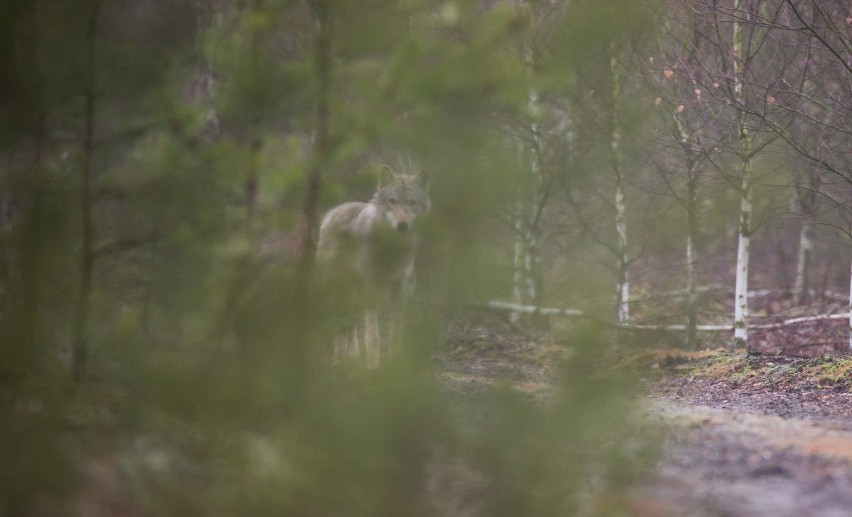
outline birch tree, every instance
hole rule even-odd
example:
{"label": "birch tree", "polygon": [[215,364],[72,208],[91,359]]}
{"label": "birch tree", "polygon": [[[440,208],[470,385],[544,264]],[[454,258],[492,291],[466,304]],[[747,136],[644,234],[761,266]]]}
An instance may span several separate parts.
{"label": "birch tree", "polygon": [[[543,77],[542,69],[549,66],[541,61],[553,50],[547,48],[546,36],[549,24],[555,23],[554,13],[559,10],[557,5],[539,5],[529,2],[519,2],[517,13],[524,18],[525,28],[518,44],[517,52],[528,79],[525,109],[519,114],[512,130],[517,136],[521,175],[518,179],[512,218],[514,235],[513,256],[513,300],[515,304],[539,308],[543,306],[545,293],[543,255],[545,243],[544,227],[546,222],[548,206],[554,194],[556,173],[549,157],[559,153],[553,148],[558,146],[562,136],[557,128],[567,125],[566,114],[554,108],[554,97],[564,100],[558,93],[560,85],[554,85]],[[520,313],[513,313],[512,318],[516,320]],[[534,319],[541,313],[537,311],[532,314]]]}
{"label": "birch tree", "polygon": [[[673,100],[668,100],[660,115],[671,129],[668,133],[677,144],[675,148],[662,146],[668,162],[656,160],[664,179],[667,193],[675,198],[683,209],[686,217],[684,255],[686,273],[685,288],[687,301],[686,314],[686,343],[688,348],[695,348],[697,344],[698,304],[698,288],[697,267],[699,259],[697,248],[701,226],[700,215],[700,196],[699,192],[703,168],[709,151],[703,136],[704,121],[712,119],[714,113],[703,108],[700,92],[691,103],[678,96]],[[669,71],[674,78],[674,72],[667,67],[661,75],[665,76]],[[716,145],[710,142],[711,149]]]}
{"label": "birch tree", "polygon": [[675,41],[693,48],[688,63],[682,63],[679,73],[672,69],[667,73],[683,75],[694,93],[689,96],[691,102],[684,102],[676,108],[675,132],[684,140],[694,139],[689,124],[684,125],[686,115],[698,105],[707,106],[698,112],[716,135],[706,145],[703,155],[710,167],[727,179],[737,194],[739,207],[736,222],[737,246],[734,289],[733,339],[735,346],[748,346],[748,293],[751,239],[753,230],[755,167],[760,153],[775,143],[776,137],[763,131],[755,133],[754,129],[760,120],[756,112],[769,113],[777,110],[772,97],[764,93],[773,78],[784,77],[794,60],[788,53],[774,54],[776,41],[764,25],[783,16],[779,5],[735,0],[731,3],[713,2],[677,2],[671,5],[682,34],[692,33],[703,47],[689,43],[689,39],[675,33]]}
{"label": "birch tree", "polygon": [[[522,132],[523,138],[521,146],[522,168],[528,172],[528,178],[521,178],[516,195],[514,222],[515,237],[514,258],[513,297],[516,304],[539,307],[542,305],[541,238],[541,225],[545,199],[543,195],[544,184],[542,166],[543,146],[540,123],[542,109],[539,99],[539,93],[535,85],[531,85],[528,92],[527,111],[527,123]],[[532,78],[535,73],[534,50],[532,44],[532,35],[522,45],[522,54],[525,67]],[[513,318],[517,320],[517,314],[513,314]]]}
{"label": "birch tree", "polygon": [[[761,78],[767,101],[775,108],[766,112],[758,106],[743,106],[750,116],[760,121],[765,128],[775,133],[804,164],[804,179],[799,178],[793,182],[807,198],[812,171],[818,171],[847,186],[852,182],[852,176],[848,154],[837,151],[849,147],[849,136],[852,132],[852,109],[848,86],[852,73],[852,67],[846,57],[852,49],[848,28],[852,20],[846,3],[838,1],[824,2],[813,0],[780,0],[771,4],[780,15],[772,17],[764,16],[749,21],[756,27],[778,34],[789,53],[796,53],[796,59],[789,60],[792,65],[785,73]],[[799,298],[805,284],[810,242],[808,222],[803,220],[800,240],[796,288]],[[844,213],[848,211],[848,197],[838,190],[830,194],[826,182],[820,181],[821,187],[810,191],[817,194],[817,198],[832,205]],[[838,225],[842,229],[843,223],[829,223]],[[802,205],[802,212],[809,211]]]}
{"label": "birch tree", "polygon": [[796,210],[801,218],[801,226],[799,234],[796,267],[793,290],[793,303],[796,307],[806,302],[809,297],[808,293],[811,287],[809,277],[813,246],[813,230],[817,201],[817,194],[819,187],[819,181],[817,173],[810,167],[809,170],[801,174],[802,178],[798,175],[795,180],[795,196]]}
{"label": "birch tree", "polygon": [[645,96],[638,91],[639,84],[630,82],[632,54],[647,52],[645,33],[629,34],[618,30],[624,16],[634,16],[639,19],[646,15],[644,5],[608,5],[597,14],[610,28],[605,43],[584,47],[584,61],[578,62],[567,109],[571,115],[569,144],[575,155],[570,165],[574,168],[589,168],[589,175],[564,181],[565,197],[572,220],[582,235],[589,238],[606,253],[601,262],[612,272],[610,288],[605,290],[609,301],[606,305],[612,319],[621,326],[631,321],[631,267],[637,259],[631,253],[642,241],[642,232],[628,224],[639,210],[630,201],[631,186],[642,182],[642,159],[647,155],[635,128],[644,120],[648,104],[639,100]]}
{"label": "birch tree", "polygon": [[684,249],[686,308],[686,343],[689,348],[697,347],[698,309],[698,281],[697,268],[699,260],[697,247],[701,228],[701,181],[715,165],[713,155],[720,145],[722,123],[719,107],[707,92],[714,85],[706,83],[705,60],[708,53],[707,39],[702,32],[702,22],[697,12],[671,4],[659,13],[660,18],[666,20],[657,36],[655,54],[637,65],[643,71],[658,115],[657,123],[662,135],[652,143],[652,160],[663,182],[664,194],[675,199],[685,215],[685,238]]}
{"label": "birch tree", "polygon": [[[800,88],[791,92],[774,90],[786,115],[792,119],[792,124],[786,124],[778,117],[763,117],[769,127],[778,134],[805,163],[803,177],[796,181],[799,207],[804,217],[800,234],[794,297],[798,303],[807,295],[808,283],[807,276],[812,244],[812,221],[818,200],[827,201],[848,215],[848,196],[836,191],[830,194],[822,191],[818,171],[825,173],[847,186],[852,182],[852,166],[847,153],[838,153],[837,149],[849,148],[852,128],[852,102],[850,102],[848,85],[852,77],[852,67],[846,57],[852,49],[852,41],[848,28],[852,21],[848,7],[844,2],[819,2],[812,0],[785,0],[784,4],[791,16],[775,26],[779,31],[805,37],[805,41],[795,40],[806,55],[799,68]],[[850,305],[850,329],[852,329],[852,305]],[[850,349],[852,349],[852,330],[850,330]],[[852,302],[852,283],[849,294]]]}
{"label": "birch tree", "polygon": [[[717,49],[717,55],[708,56],[703,67],[713,84],[701,90],[730,112],[733,131],[730,142],[725,148],[735,160],[736,173],[730,175],[739,198],[739,214],[737,220],[737,249],[735,271],[733,338],[734,346],[746,348],[748,341],[748,294],[752,224],[754,205],[754,166],[757,154],[774,141],[772,135],[762,137],[759,143],[755,144],[750,115],[756,104],[766,105],[765,100],[750,90],[755,89],[753,78],[769,73],[775,64],[761,53],[766,43],[766,31],[750,23],[754,17],[774,18],[778,12],[777,7],[746,4],[749,0],[735,0],[728,6],[713,2],[700,4],[713,16],[703,34],[712,41],[713,48]],[[716,162],[717,167],[723,170],[731,165]],[[723,28],[730,25],[730,32],[726,32]]]}
{"label": "birch tree", "polygon": [[616,292],[617,322],[626,323],[630,317],[629,304],[630,292],[629,275],[628,236],[626,214],[626,203],[624,191],[622,135],[623,130],[620,117],[621,103],[621,82],[616,44],[611,42],[609,48],[609,69],[611,85],[610,154],[611,167],[614,175],[614,198],[617,270],[616,277]]}
{"label": "birch tree", "polygon": [[744,69],[748,62],[743,40],[743,18],[748,19],[748,12],[742,8],[742,0],[734,0],[732,28],[732,55],[733,93],[737,114],[737,129],[739,141],[739,155],[741,162],[742,182],[740,192],[740,211],[736,268],[734,326],[734,346],[746,347],[748,336],[748,283],[753,196],[752,161],[752,142],[747,123],[747,113],[740,107],[745,105],[746,95],[744,89]]}

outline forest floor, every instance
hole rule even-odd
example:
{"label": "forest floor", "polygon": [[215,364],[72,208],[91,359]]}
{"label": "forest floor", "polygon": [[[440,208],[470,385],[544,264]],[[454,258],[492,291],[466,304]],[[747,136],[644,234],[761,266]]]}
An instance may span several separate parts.
{"label": "forest floor", "polygon": [[[801,354],[785,340],[785,347],[768,354],[765,340],[761,340],[761,355],[723,348],[694,351],[646,347],[638,351],[619,351],[614,356],[610,367],[629,370],[639,376],[641,411],[663,435],[661,453],[646,478],[629,494],[631,514],[642,516],[852,516],[852,355],[812,356],[814,348],[802,340]],[[449,334],[450,351],[439,359],[440,376],[449,384],[474,389],[504,382],[529,394],[547,394],[549,372],[555,358],[563,354],[567,347],[542,336],[531,336],[490,316],[456,326]]]}

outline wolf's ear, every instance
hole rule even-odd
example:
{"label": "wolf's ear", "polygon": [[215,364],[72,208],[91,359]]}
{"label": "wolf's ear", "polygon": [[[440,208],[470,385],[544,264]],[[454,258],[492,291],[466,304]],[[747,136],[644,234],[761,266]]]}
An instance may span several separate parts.
{"label": "wolf's ear", "polygon": [[414,180],[419,183],[424,190],[427,190],[429,185],[429,174],[427,169],[422,169],[413,176]]}
{"label": "wolf's ear", "polygon": [[383,185],[391,183],[395,180],[396,174],[388,165],[385,164],[381,166],[379,173],[378,180],[379,188]]}

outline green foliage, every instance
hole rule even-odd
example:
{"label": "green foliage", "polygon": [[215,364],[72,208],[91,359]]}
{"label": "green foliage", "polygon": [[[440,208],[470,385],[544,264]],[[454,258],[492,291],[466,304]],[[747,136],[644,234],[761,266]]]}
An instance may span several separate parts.
{"label": "green foliage", "polygon": [[[35,514],[40,498],[74,513],[73,499],[61,490],[102,456],[117,466],[124,503],[146,515],[433,515],[470,489],[483,515],[560,515],[594,509],[592,477],[610,489],[626,464],[619,450],[626,434],[628,386],[598,368],[603,340],[593,332],[576,332],[571,341],[577,352],[557,376],[553,398],[534,402],[507,386],[470,395],[449,390],[433,376],[433,357],[442,351],[447,318],[469,303],[506,292],[498,214],[512,202],[518,180],[517,146],[503,129],[527,109],[530,89],[540,79],[517,50],[536,28],[524,11],[503,3],[485,9],[480,2],[327,2],[332,22],[329,85],[324,91],[317,67],[317,13],[301,2],[243,2],[221,12],[195,12],[183,5],[150,36],[156,45],[149,52],[134,13],[149,25],[153,14],[169,11],[166,1],[105,7],[94,43],[101,58],[94,63],[96,144],[92,157],[97,228],[91,319],[91,376],[69,389],[64,354],[80,253],[76,186],[79,163],[62,159],[64,148],[81,153],[78,140],[63,141],[61,127],[45,125],[46,157],[34,165],[23,160],[15,166],[26,172],[58,171],[22,194],[40,201],[26,215],[40,218],[31,240],[3,240],[16,262],[10,274],[21,278],[9,311],[0,315],[5,337],[23,344],[4,363],[0,421],[0,438],[14,453],[0,458],[0,514]],[[341,285],[319,283],[299,239],[309,170],[321,172],[319,202],[325,207],[345,199],[369,199],[380,163],[429,168],[433,211],[423,223],[417,296],[406,309],[406,325],[387,362],[375,372],[353,364],[333,364],[331,345],[352,309]],[[71,88],[67,102],[46,78],[45,113],[64,113],[63,122],[79,128],[83,88]],[[85,48],[85,19],[69,11],[67,20],[54,20],[52,10],[43,47],[68,34]],[[86,61],[75,46],[66,68],[47,68],[76,86],[86,82]],[[258,253],[262,235],[283,234],[284,248],[271,256]],[[209,97],[183,94],[199,76],[217,78]],[[328,103],[328,146],[318,147],[317,120]],[[573,47],[564,55],[557,45],[549,49],[555,64],[572,60]],[[203,14],[214,21],[202,34],[193,34]],[[99,445],[83,438],[100,434],[110,437]],[[598,38],[592,21],[583,38]],[[441,482],[454,476],[460,464],[459,484]],[[82,485],[98,485],[90,476],[81,478]]]}

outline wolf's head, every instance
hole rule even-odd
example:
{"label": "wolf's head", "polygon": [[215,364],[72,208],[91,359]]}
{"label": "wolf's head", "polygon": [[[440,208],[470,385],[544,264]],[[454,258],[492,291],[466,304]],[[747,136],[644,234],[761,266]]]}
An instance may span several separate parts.
{"label": "wolf's head", "polygon": [[389,166],[383,165],[380,171],[379,188],[372,201],[383,213],[390,227],[399,232],[406,232],[410,230],[418,216],[427,212],[430,208],[430,201],[426,189],[428,178],[427,173],[424,169],[413,175],[402,174],[394,172]]}

